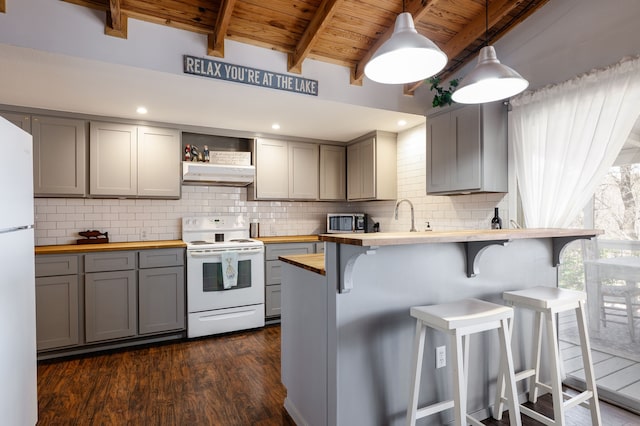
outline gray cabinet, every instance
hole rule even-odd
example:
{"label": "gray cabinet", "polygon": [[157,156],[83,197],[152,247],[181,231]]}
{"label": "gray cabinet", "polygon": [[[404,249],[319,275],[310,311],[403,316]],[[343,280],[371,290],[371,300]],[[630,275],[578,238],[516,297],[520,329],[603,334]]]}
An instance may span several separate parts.
{"label": "gray cabinet", "polygon": [[87,166],[86,149],[87,144],[86,121],[75,119],[6,112],[0,112],[1,115],[33,136],[33,166],[34,196],[49,197],[57,196],[74,197],[86,195]]}
{"label": "gray cabinet", "polygon": [[283,199],[314,200],[318,199],[319,165],[319,149],[317,144],[281,141],[268,139],[256,139],[256,180],[254,184],[254,199]]}
{"label": "gray cabinet", "polygon": [[317,144],[289,142],[288,149],[289,199],[305,199],[314,200],[318,199],[319,165],[319,148]]}
{"label": "gray cabinet", "polygon": [[375,131],[351,142],[347,147],[347,200],[393,200],[397,198],[397,157],[396,134],[387,132]]}
{"label": "gray cabinet", "polygon": [[480,192],[507,192],[507,108],[500,102],[478,105],[464,105],[452,107],[427,117],[427,194],[437,194],[441,195]]}
{"label": "gray cabinet", "polygon": [[320,153],[319,162],[320,166],[319,173],[319,179],[320,183],[319,190],[319,196],[320,200],[337,201],[344,201],[346,198],[346,149],[344,146],[326,145],[320,145]]}
{"label": "gray cabinet", "polygon": [[176,130],[144,127],[115,123],[90,122],[90,194],[97,196],[178,198],[180,194],[181,154],[180,133]]}
{"label": "gray cabinet", "polygon": [[288,171],[288,144],[284,141],[265,139],[258,139],[256,142],[256,164],[255,199],[287,199],[289,196],[289,191],[288,184],[289,180]]}
{"label": "gray cabinet", "polygon": [[317,243],[277,243],[275,244],[266,244],[265,251],[265,318],[270,319],[280,316],[281,310],[281,301],[280,297],[281,291],[281,275],[282,261],[278,260],[278,256],[296,254],[311,254],[316,252],[316,247]]}
{"label": "gray cabinet", "polygon": [[50,255],[48,256],[37,256],[35,262],[36,324],[37,351],[48,350],[78,345],[80,341],[79,336],[79,290],[78,255]]}
{"label": "gray cabinet", "polygon": [[184,337],[185,323],[185,294],[184,247],[141,250],[122,250],[86,253],[75,255],[37,255],[35,260],[36,280],[37,348],[41,359],[69,354],[79,354],[104,348],[128,346],[143,342],[179,338]]}
{"label": "gray cabinet", "polygon": [[135,252],[122,252],[97,253],[85,255],[85,341],[89,343],[135,336],[137,332],[137,297],[135,261],[131,262],[131,258],[135,259]]}
{"label": "gray cabinet", "polygon": [[143,197],[151,197],[176,198],[180,196],[182,158],[180,133],[176,130],[163,128],[138,127],[137,132],[138,170],[137,195]]}
{"label": "gray cabinet", "polygon": [[137,126],[111,123],[90,122],[90,194],[102,196],[137,196]]}
{"label": "gray cabinet", "polygon": [[41,116],[33,116],[31,122],[31,131],[33,136],[34,196],[84,196],[86,192],[86,122],[82,120]]}
{"label": "gray cabinet", "polygon": [[147,250],[139,252],[138,293],[138,329],[140,335],[163,332],[173,330],[181,330],[185,328],[185,296],[184,249],[163,249],[161,250]]}

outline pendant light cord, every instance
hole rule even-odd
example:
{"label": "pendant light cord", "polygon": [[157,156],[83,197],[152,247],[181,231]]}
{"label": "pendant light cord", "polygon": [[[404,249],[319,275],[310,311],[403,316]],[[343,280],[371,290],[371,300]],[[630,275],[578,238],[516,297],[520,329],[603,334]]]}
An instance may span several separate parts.
{"label": "pendant light cord", "polygon": [[485,47],[488,46],[488,15],[489,17],[488,10],[488,0],[485,0],[485,41],[484,45]]}

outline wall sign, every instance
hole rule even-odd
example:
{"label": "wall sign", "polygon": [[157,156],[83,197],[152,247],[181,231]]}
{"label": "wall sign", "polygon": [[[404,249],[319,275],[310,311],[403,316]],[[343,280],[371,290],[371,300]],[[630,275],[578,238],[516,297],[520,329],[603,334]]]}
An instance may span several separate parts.
{"label": "wall sign", "polygon": [[277,73],[259,69],[244,66],[225,63],[205,58],[196,57],[188,55],[184,55],[184,73],[258,86],[315,96],[318,96],[318,81],[290,75]]}

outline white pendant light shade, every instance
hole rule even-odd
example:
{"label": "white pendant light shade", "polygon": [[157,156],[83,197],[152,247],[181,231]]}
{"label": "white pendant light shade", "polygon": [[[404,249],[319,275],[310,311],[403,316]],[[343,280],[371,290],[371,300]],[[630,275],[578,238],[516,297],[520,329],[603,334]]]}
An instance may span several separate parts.
{"label": "white pendant light shade", "polygon": [[390,84],[404,84],[419,81],[430,77],[436,74],[444,68],[448,60],[446,55],[430,40],[416,32],[412,15],[406,11],[397,16],[393,34],[375,53],[365,66],[364,73],[370,79],[379,83]]}
{"label": "white pendant light shade", "polygon": [[501,64],[497,58],[495,50],[493,46],[485,46],[480,51],[477,65],[462,81],[452,95],[452,100],[458,103],[469,104],[486,103],[508,98],[517,94],[523,91],[527,88],[529,83],[513,69],[505,65]]}

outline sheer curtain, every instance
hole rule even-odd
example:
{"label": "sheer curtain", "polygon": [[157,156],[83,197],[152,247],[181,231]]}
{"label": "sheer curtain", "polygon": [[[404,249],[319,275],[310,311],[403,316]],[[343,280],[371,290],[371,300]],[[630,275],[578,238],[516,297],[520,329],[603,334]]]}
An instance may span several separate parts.
{"label": "sheer curtain", "polygon": [[516,172],[526,226],[544,228],[568,226],[592,196],[597,185],[614,162],[640,114],[640,57],[624,59],[620,62],[605,69],[597,70],[562,83],[519,95],[511,99],[512,110],[509,119],[512,135]]}

